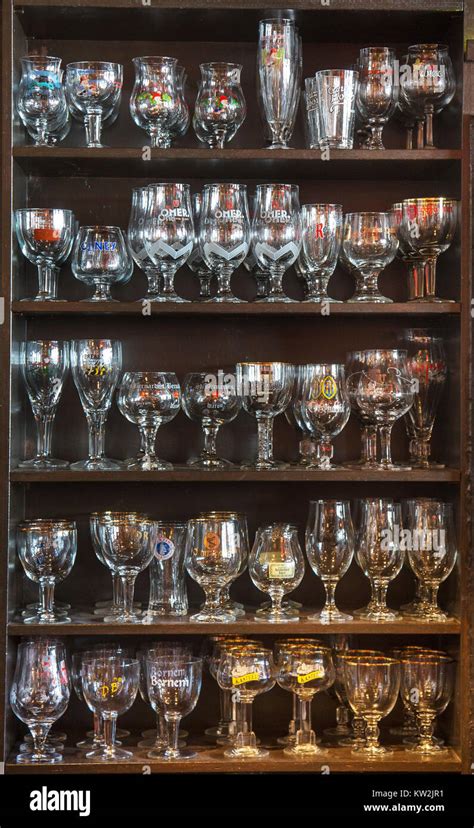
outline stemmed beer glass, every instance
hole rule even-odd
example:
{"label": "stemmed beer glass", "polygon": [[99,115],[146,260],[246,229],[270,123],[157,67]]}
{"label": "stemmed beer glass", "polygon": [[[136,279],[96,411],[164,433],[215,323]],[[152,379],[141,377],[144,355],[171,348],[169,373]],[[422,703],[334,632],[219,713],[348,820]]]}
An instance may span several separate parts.
{"label": "stemmed beer glass", "polygon": [[292,134],[299,101],[302,67],[302,55],[300,39],[294,21],[290,19],[265,19],[259,23],[259,41],[257,59],[257,64],[259,91],[259,101],[261,105],[262,115],[271,134],[270,149],[287,149]]}

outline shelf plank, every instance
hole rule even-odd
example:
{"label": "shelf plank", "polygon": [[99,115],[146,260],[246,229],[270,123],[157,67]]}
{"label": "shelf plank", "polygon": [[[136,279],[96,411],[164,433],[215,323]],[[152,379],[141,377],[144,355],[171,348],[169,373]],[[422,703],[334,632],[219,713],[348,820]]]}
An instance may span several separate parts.
{"label": "shelf plank", "polygon": [[330,160],[322,160],[319,150],[303,149],[274,150],[264,149],[235,149],[211,150],[199,147],[188,148],[152,149],[149,161],[142,160],[142,146],[118,148],[52,147],[18,146],[13,149],[13,158],[27,174],[49,176],[90,176],[145,177],[149,180],[152,174],[165,174],[168,178],[174,176],[204,178],[215,176],[217,169],[245,179],[256,178],[260,180],[277,175],[282,179],[308,178],[313,179],[359,179],[378,178],[397,179],[401,176],[416,180],[436,177],[454,165],[460,164],[462,155],[459,149],[408,150],[400,149],[369,152],[365,150],[332,150]]}
{"label": "shelf plank", "polygon": [[[247,302],[241,304],[189,302],[185,304],[175,303],[150,303],[151,317],[176,316],[182,317],[193,316],[321,316],[325,321],[331,316],[407,316],[412,317],[421,316],[460,315],[461,307],[459,302],[427,303],[399,303],[385,304],[369,303],[365,304],[335,303],[331,304],[330,313],[321,313],[322,308],[321,303],[305,302],[295,302],[295,304]],[[16,315],[31,316],[142,316],[142,300],[115,303],[107,302],[68,301],[20,301],[12,302],[12,312]]]}
{"label": "shelf plank", "polygon": [[[321,635],[339,633],[357,634],[422,635],[459,635],[461,631],[461,621],[455,617],[451,617],[445,622],[423,622],[402,618],[389,622],[371,622],[356,620],[330,625],[308,620],[308,616],[315,612],[314,608],[303,608],[299,621],[279,623],[254,620],[254,609],[246,608],[247,616],[230,623],[198,623],[190,621],[188,616],[172,618],[164,617],[154,624],[118,624],[104,623],[100,618],[85,610],[71,613],[72,621],[67,624],[47,624],[47,634],[65,636],[88,635],[140,635],[213,635],[217,634],[240,635],[286,634],[305,635]],[[26,634],[44,634],[46,629],[45,625],[24,624],[20,619],[9,622],[8,633],[12,636],[22,636]]]}
{"label": "shelf plank", "polygon": [[[428,11],[433,12],[454,12],[463,10],[463,0],[399,0],[396,4],[391,0],[331,0],[331,10],[354,11],[385,11],[392,12],[396,10],[410,12]],[[171,9],[251,9],[268,8],[258,0],[173,0],[153,0],[153,7],[160,9],[173,8]],[[68,8],[80,7],[91,8],[136,8],[141,6],[141,0],[14,0],[14,8],[50,6]],[[315,7],[314,0],[292,0],[291,8],[297,10],[305,10],[318,11]],[[272,0],[272,9],[288,9],[288,4],[287,0]],[[322,5],[321,10],[326,11]]]}
{"label": "shelf plank", "polygon": [[[108,763],[87,760],[83,753],[65,747],[63,763],[41,766],[41,773],[143,773],[143,765],[148,766],[152,773],[249,773],[256,772],[291,773],[321,773],[322,766],[329,766],[332,772],[408,772],[437,773],[461,772],[461,759],[457,752],[450,748],[440,756],[430,757],[418,757],[397,744],[386,758],[374,760],[359,757],[347,747],[328,747],[323,754],[311,759],[292,759],[285,755],[282,749],[271,750],[268,758],[241,761],[225,757],[223,748],[208,747],[198,744],[195,748],[198,753],[197,757],[183,762],[177,761],[170,762],[148,759],[147,750],[125,745],[133,754],[133,759],[126,762]],[[38,774],[36,765],[17,765],[12,755],[6,766],[6,773]]]}
{"label": "shelf plank", "polygon": [[11,483],[126,483],[181,483],[205,483],[228,482],[238,483],[261,482],[265,483],[300,482],[381,482],[442,483],[457,483],[460,479],[460,469],[450,468],[431,470],[418,469],[394,471],[372,470],[362,470],[357,467],[344,469],[326,470],[309,470],[304,468],[292,467],[283,470],[267,471],[243,470],[238,468],[231,470],[205,471],[176,466],[173,471],[151,471],[147,472],[126,470],[112,471],[82,472],[70,470],[63,470],[43,472],[17,469],[10,472]]}

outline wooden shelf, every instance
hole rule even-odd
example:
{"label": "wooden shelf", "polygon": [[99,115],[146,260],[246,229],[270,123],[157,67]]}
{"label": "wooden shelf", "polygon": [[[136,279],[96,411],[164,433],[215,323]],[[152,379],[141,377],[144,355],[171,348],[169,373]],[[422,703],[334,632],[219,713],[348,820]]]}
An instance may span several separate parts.
{"label": "wooden shelf", "polygon": [[126,482],[133,483],[213,483],[220,482],[239,483],[260,482],[264,483],[311,482],[374,482],[455,483],[460,480],[460,470],[452,468],[433,470],[416,469],[408,471],[361,470],[357,468],[337,469],[333,471],[321,470],[307,470],[303,468],[291,467],[285,470],[267,471],[241,470],[208,471],[196,470],[191,467],[177,467],[171,471],[151,471],[147,472],[123,470],[113,471],[82,472],[70,470],[62,470],[45,472],[17,469],[10,472],[10,480],[14,483],[122,483]]}
{"label": "wooden shelf", "polygon": [[283,180],[293,180],[301,178],[320,179],[369,179],[374,178],[422,180],[436,178],[453,167],[460,167],[461,150],[455,149],[412,150],[398,149],[369,152],[364,150],[332,150],[330,160],[323,161],[319,150],[301,149],[278,150],[260,149],[237,149],[209,150],[198,145],[192,148],[152,149],[150,160],[142,160],[142,149],[147,137],[137,132],[138,147],[106,147],[98,149],[81,147],[48,147],[18,146],[13,149],[13,158],[27,174],[38,176],[88,176],[145,177],[149,179],[153,175],[205,178],[221,175],[260,180],[276,176]]}
{"label": "wooden shelf", "polygon": [[[58,765],[41,765],[41,773],[63,774],[72,773],[143,773],[143,767],[147,765],[152,773],[255,773],[262,772],[285,773],[321,773],[323,766],[328,766],[331,772],[397,772],[445,773],[461,771],[461,760],[457,752],[450,748],[440,756],[425,758],[419,757],[399,746],[394,746],[391,754],[384,759],[372,760],[359,757],[346,747],[328,747],[323,754],[310,760],[291,759],[284,754],[282,749],[272,750],[267,758],[252,760],[230,760],[224,756],[224,749],[197,745],[198,756],[194,759],[184,761],[168,762],[148,759],[146,750],[123,745],[134,753],[131,761],[112,763],[88,761],[81,752],[65,748],[64,761]],[[34,765],[16,765],[13,755],[6,765],[6,773],[37,774],[39,769]]]}
{"label": "wooden shelf", "polygon": [[[332,303],[329,314],[321,315],[321,303],[294,302],[295,304],[247,302],[241,304],[227,303],[223,304],[195,302],[183,303],[150,303],[152,317],[175,316],[287,316],[321,316],[325,322],[330,316],[402,316],[415,317],[419,316],[460,315],[461,305],[457,302],[429,303],[356,304],[344,303]],[[138,316],[142,314],[142,300],[119,302],[59,301],[55,302],[17,301],[12,302],[12,312],[17,315],[30,316]]]}
{"label": "wooden shelf", "polygon": [[8,632],[11,636],[38,635],[50,634],[63,636],[92,635],[126,635],[143,637],[145,635],[213,635],[217,634],[240,635],[326,635],[338,633],[377,635],[381,633],[392,635],[402,634],[411,635],[459,635],[461,630],[461,621],[453,616],[445,622],[425,623],[401,618],[392,622],[369,622],[356,620],[330,625],[308,620],[307,616],[317,611],[309,608],[303,609],[299,620],[288,623],[262,622],[254,620],[254,610],[247,608],[247,616],[230,623],[201,623],[191,622],[187,616],[172,618],[164,618],[154,624],[117,624],[105,623],[90,612],[84,611],[72,612],[72,623],[40,625],[26,624],[17,620],[11,621],[8,626]]}
{"label": "wooden shelf", "polygon": [[[331,0],[331,10],[354,11],[387,11],[391,13],[395,11],[416,12],[424,11],[437,12],[463,12],[463,0],[398,0],[395,10],[393,0]],[[14,8],[33,7],[54,7],[70,8],[81,7],[93,9],[98,8],[136,8],[141,6],[141,0],[13,0]],[[268,9],[268,6],[258,0],[174,0],[153,0],[154,7],[164,9],[168,8],[179,9],[218,9],[222,8],[235,9]],[[271,9],[287,9],[319,11],[315,7],[314,0],[292,0],[290,7],[287,0],[272,0]],[[322,12],[325,8],[321,7]]]}

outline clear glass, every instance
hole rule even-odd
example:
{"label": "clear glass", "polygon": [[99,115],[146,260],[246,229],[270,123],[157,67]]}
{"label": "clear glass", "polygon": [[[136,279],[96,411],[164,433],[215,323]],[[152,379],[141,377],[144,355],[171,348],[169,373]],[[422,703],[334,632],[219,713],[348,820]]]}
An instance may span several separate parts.
{"label": "clear glass", "polygon": [[200,64],[201,78],[196,101],[193,121],[198,139],[207,144],[209,148],[223,149],[226,142],[230,142],[246,118],[246,105],[240,81],[242,66],[234,63],[215,62]]}
{"label": "clear glass", "polygon": [[438,407],[445,386],[448,372],[446,356],[442,338],[436,335],[436,332],[425,329],[410,329],[404,333],[402,343],[407,352],[407,368],[414,385],[414,402],[405,417],[406,430],[409,438],[410,462],[413,468],[443,468],[441,464],[430,461],[431,445],[431,438]]}
{"label": "clear glass", "polygon": [[128,228],[127,238],[129,250],[134,261],[145,274],[149,288],[141,301],[154,301],[160,294],[160,272],[149,257],[145,245],[145,220],[147,215],[149,191],[148,187],[137,187],[132,190],[132,202]]}
{"label": "clear glass", "polygon": [[368,656],[364,654],[359,657],[353,656],[344,658],[343,665],[346,689],[349,703],[355,715],[362,718],[365,723],[365,744],[353,747],[353,752],[359,756],[374,759],[390,755],[391,751],[379,744],[379,731],[378,722],[392,711],[397,701],[400,685],[400,665],[398,661],[389,658],[373,656]]}
{"label": "clear glass", "polygon": [[146,252],[163,279],[163,285],[160,293],[154,296],[154,301],[182,303],[189,301],[177,295],[174,286],[174,278],[177,270],[185,264],[193,250],[195,236],[191,200],[190,188],[188,184],[172,183],[159,183],[150,185],[145,222],[144,239]]}
{"label": "clear glass", "polygon": [[211,297],[211,285],[214,274],[205,263],[200,250],[199,241],[199,227],[202,204],[202,192],[192,194],[192,204],[194,225],[195,233],[193,250],[187,261],[187,266],[197,277],[199,281],[199,296],[198,301],[202,299],[207,299]]}
{"label": "clear glass", "polygon": [[54,607],[54,592],[56,584],[64,580],[70,573],[75,561],[77,550],[77,528],[75,522],[63,520],[35,520],[19,523],[17,533],[17,552],[27,577],[39,585],[39,604],[37,612],[24,616],[23,623],[28,624],[70,623],[71,619],[62,611]]}
{"label": "clear glass", "polygon": [[319,123],[320,127],[319,142],[320,149],[352,149],[354,136],[356,98],[359,84],[359,72],[351,70],[328,69],[315,72],[316,87],[319,110]]}
{"label": "clear glass", "polygon": [[264,302],[295,302],[283,293],[282,283],[283,277],[288,268],[295,263],[301,251],[301,223],[299,205],[299,191],[297,185],[283,184],[257,184],[254,214],[252,225],[252,250],[258,264],[269,276],[269,290],[268,295],[258,300]]}
{"label": "clear glass", "polygon": [[104,556],[101,540],[99,533],[99,523],[109,519],[113,520],[119,518],[125,519],[129,516],[133,521],[140,517],[146,517],[135,512],[118,512],[107,511],[92,513],[89,520],[90,535],[94,553],[101,564],[111,571],[113,589],[111,601],[100,601],[96,602],[94,614],[104,616],[116,616],[122,614],[124,600],[120,575],[117,571],[111,569]]}
{"label": "clear glass", "polygon": [[95,288],[95,293],[84,301],[100,302],[105,301],[109,302],[116,301],[112,298],[110,290],[113,284],[126,284],[130,281],[133,271],[133,262],[123,232],[119,227],[107,226],[81,226],[79,230],[74,243],[71,262],[71,268],[75,278]]}
{"label": "clear glass", "polygon": [[220,687],[231,692],[235,703],[235,736],[230,747],[223,753],[227,758],[238,759],[255,759],[267,757],[270,753],[257,745],[257,741],[252,722],[252,705],[255,697],[272,689],[275,684],[275,668],[271,650],[261,649],[253,649],[249,650],[237,648],[223,651],[217,674],[217,680]]}
{"label": "clear glass", "polygon": [[217,294],[206,301],[219,303],[226,302],[240,303],[244,301],[233,295],[229,283],[233,273],[246,258],[250,242],[250,227],[246,187],[245,185],[226,183],[204,185],[199,226],[199,247],[203,260],[207,266],[217,277]]}
{"label": "clear glass", "polygon": [[149,601],[145,621],[151,622],[164,616],[179,616],[186,615],[188,611],[188,601],[186,584],[185,561],[185,548],[187,525],[183,523],[168,523],[158,522],[156,544],[153,557],[149,567],[150,586]]}
{"label": "clear glass", "polygon": [[327,290],[329,281],[336,267],[342,240],[343,217],[342,206],[335,204],[307,204],[302,206],[301,214],[302,234],[302,249],[309,272],[306,276],[308,290],[305,301],[310,302],[339,302],[328,296]]}
{"label": "clear glass", "polygon": [[257,531],[252,549],[249,556],[248,571],[253,584],[261,591],[270,596],[271,604],[269,609],[264,608],[256,611],[255,620],[275,622],[280,623],[293,621],[299,619],[299,613],[290,605],[282,606],[283,597],[294,590],[302,581],[305,569],[303,553],[299,542],[297,529],[289,524],[277,523],[261,527]]}
{"label": "clear glass", "polygon": [[[118,645],[105,645],[99,644],[92,649],[73,653],[71,661],[71,675],[72,685],[77,696],[81,702],[85,703],[82,687],[82,678],[83,662],[91,659],[100,657],[105,658],[121,655],[126,655],[125,651]],[[86,739],[76,743],[76,747],[86,751],[86,758],[91,759],[97,755],[97,751],[101,752],[104,744],[104,725],[102,717],[99,713],[93,712],[93,730],[87,732]],[[115,735],[124,737],[129,735],[129,731],[121,730],[117,730]]]}
{"label": "clear glass", "polygon": [[394,231],[390,214],[381,212],[364,212],[360,213],[349,213],[345,215],[342,247],[346,257],[362,276],[361,281],[357,280],[357,287],[356,292],[347,302],[365,302],[388,303],[394,301],[381,294],[378,287],[378,278],[383,269],[392,262],[395,257],[398,245],[397,235]]}
{"label": "clear glass", "polygon": [[319,149],[320,145],[321,126],[320,121],[320,109],[317,85],[316,77],[309,77],[304,79],[305,90],[303,94],[304,96],[304,108],[306,120],[307,134],[307,142],[310,149]]}
{"label": "clear glass", "polygon": [[179,113],[178,118],[172,129],[173,136],[180,137],[187,133],[190,123],[190,113],[189,106],[186,99],[186,88],[187,76],[185,67],[178,65],[176,67],[178,100],[179,108]]}
{"label": "clear glass", "polygon": [[258,97],[266,132],[271,134],[270,149],[287,149],[293,132],[298,107],[302,72],[302,55],[301,42],[294,21],[289,19],[269,19],[259,21],[259,40],[257,57]]}
{"label": "clear glass", "polygon": [[102,127],[105,121],[112,123],[114,113],[118,112],[120,104],[123,80],[123,67],[117,63],[97,61],[89,62],[73,62],[66,66],[65,86],[68,105],[72,116],[84,123],[86,138],[86,146],[90,148],[98,148],[102,147],[101,139]]}
{"label": "clear glass", "polygon": [[347,465],[357,465],[363,468],[377,468],[377,438],[378,426],[374,411],[360,409],[357,402],[357,394],[361,377],[369,357],[365,351],[351,351],[346,358],[346,387],[352,411],[359,420],[361,428],[361,456],[359,461],[350,461]]}
{"label": "clear glass", "polygon": [[448,620],[448,615],[438,607],[438,590],[440,585],[452,572],[457,560],[457,543],[452,504],[428,499],[419,498],[406,501],[406,526],[410,531],[410,543],[407,550],[407,555],[410,566],[420,585],[420,603],[416,611],[416,617],[424,622],[439,621],[443,622]]}
{"label": "clear glass", "polygon": [[403,216],[403,203],[399,202],[393,204],[390,210],[391,223],[398,240],[397,256],[401,258],[406,265],[408,273],[408,301],[420,300],[424,297],[426,288],[429,292],[429,283],[430,279],[426,256],[415,251],[402,235],[400,228]]}
{"label": "clear glass", "polygon": [[139,454],[135,459],[128,461],[127,468],[142,471],[174,469],[172,464],[157,457],[155,451],[156,438],[159,427],[171,421],[180,412],[181,402],[181,388],[175,373],[151,372],[126,372],[123,376],[117,398],[117,404],[123,416],[139,427],[141,447]]}
{"label": "clear glass", "polygon": [[70,124],[69,113],[67,108],[64,88],[62,82],[61,58],[49,56],[29,55],[21,59],[21,75],[16,102],[19,115],[29,134],[33,139],[36,146],[53,146],[69,132]]}
{"label": "clear glass", "polygon": [[345,428],[350,416],[350,404],[347,392],[344,366],[340,364],[328,364],[308,365],[304,381],[302,393],[301,414],[313,437],[318,440],[318,452],[308,466],[314,468],[322,468],[328,470],[338,468],[332,464],[333,450],[332,440]]}
{"label": "clear glass", "polygon": [[179,727],[181,719],[190,714],[195,707],[201,691],[202,675],[202,659],[170,654],[161,657],[149,654],[146,662],[148,698],[153,709],[163,715],[166,729],[166,746],[157,750],[152,750],[148,753],[148,757],[171,761],[195,758],[196,754],[193,750],[182,750],[179,746]]}
{"label": "clear glass", "polygon": [[452,698],[454,690],[454,664],[451,658],[439,655],[412,654],[401,658],[401,682],[400,693],[405,704],[414,710],[417,719],[419,731],[414,745],[407,747],[407,749],[421,756],[436,756],[446,750],[434,736],[435,718],[446,710]]}
{"label": "clear glass", "polygon": [[290,757],[303,759],[323,755],[328,752],[318,746],[316,736],[311,724],[311,702],[316,694],[326,690],[334,684],[335,672],[332,658],[331,649],[324,647],[309,647],[304,645],[298,648],[297,646],[282,650],[279,661],[277,679],[279,686],[295,695],[298,701],[298,729],[296,730],[294,743],[289,745],[284,749],[284,753]]}
{"label": "clear glass", "polygon": [[357,93],[357,108],[362,119],[366,122],[370,129],[368,140],[363,144],[363,148],[371,150],[383,150],[382,133],[385,125],[393,115],[397,105],[399,93],[398,76],[395,53],[392,49],[377,46],[364,48],[360,50],[358,65],[359,73],[359,83]]}
{"label": "clear glass", "polygon": [[43,470],[65,468],[70,465],[68,461],[52,457],[51,452],[52,432],[57,409],[69,367],[69,343],[64,341],[44,340],[33,340],[20,343],[20,369],[35,420],[37,431],[36,457],[19,462],[19,468]]}
{"label": "clear glass", "polygon": [[299,455],[297,464],[305,467],[310,466],[319,451],[319,439],[314,439],[311,431],[304,420],[301,409],[302,407],[304,383],[307,374],[311,369],[312,365],[300,365],[294,366],[295,374],[295,378],[291,402],[289,406],[284,410],[285,417],[290,425],[297,431],[300,437],[299,446]]}
{"label": "clear glass", "polygon": [[339,610],[335,602],[335,593],[337,584],[347,571],[353,559],[355,541],[349,501],[319,500],[310,502],[310,507],[305,538],[306,555],[313,571],[323,582],[327,596],[325,605],[320,612],[308,616],[308,620],[313,620],[322,623],[345,622],[351,620],[352,616]]}
{"label": "clear glass", "polygon": [[259,470],[267,470],[284,468],[288,465],[273,458],[273,422],[275,417],[284,412],[291,400],[294,378],[294,366],[284,363],[238,363],[236,369],[238,394],[242,397],[244,411],[256,418],[258,430],[258,458],[251,464],[242,464],[242,468],[253,468]]}
{"label": "clear glass", "polygon": [[104,453],[105,425],[112,402],[114,392],[118,382],[122,365],[122,347],[120,341],[103,339],[88,339],[84,340],[72,340],[70,344],[71,370],[86,418],[89,431],[89,459],[71,464],[71,468],[79,471],[88,470],[117,470],[123,465],[118,461],[107,458]]}
{"label": "clear glass", "polygon": [[448,47],[440,44],[417,44],[409,47],[404,66],[400,75],[401,97],[406,104],[421,118],[425,119],[425,137],[424,148],[430,149],[434,148],[433,133],[433,115],[438,113],[450,103],[455,94],[456,84],[453,67],[448,51]]}
{"label": "clear glass", "polygon": [[131,514],[118,517],[107,515],[98,519],[98,536],[104,559],[111,572],[119,575],[122,583],[123,597],[122,613],[103,618],[105,622],[120,624],[142,623],[143,621],[135,611],[133,603],[135,582],[138,574],[147,568],[151,562],[155,553],[157,539],[158,527],[156,523],[139,515],[135,517]]}
{"label": "clear glass", "polygon": [[[146,704],[150,704],[147,685],[147,659],[162,658],[166,656],[185,658],[188,660],[193,657],[192,647],[179,641],[162,640],[149,642],[139,649],[136,656],[140,663],[139,695]],[[166,726],[162,709],[156,708],[156,727],[142,731],[142,740],[136,744],[138,748],[151,748],[155,750],[160,750],[167,746],[167,739]],[[184,738],[189,734],[180,728],[178,747],[184,746]]]}
{"label": "clear glass", "polygon": [[14,217],[16,234],[21,251],[28,260],[37,266],[38,274],[38,291],[33,301],[56,301],[57,297],[59,266],[65,262],[69,255],[73,246],[75,221],[73,211],[53,208],[28,208],[15,210]]}
{"label": "clear glass", "polygon": [[137,125],[146,131],[154,148],[167,148],[171,147],[175,130],[182,115],[182,91],[180,87],[182,81],[178,77],[177,58],[158,56],[160,57],[140,57],[132,58],[135,70],[135,82],[130,98],[129,106],[132,118]]}
{"label": "clear glass", "polygon": [[133,754],[117,746],[116,741],[116,725],[118,716],[124,714],[133,704],[138,693],[140,669],[139,661],[119,655],[105,657],[100,655],[82,658],[82,692],[87,705],[94,714],[100,716],[103,722],[103,745],[87,756],[94,761],[112,762],[129,760]]}
{"label": "clear glass", "polygon": [[456,230],[458,215],[458,204],[455,200],[442,197],[403,200],[402,206],[403,214],[399,229],[400,237],[407,247],[426,262],[425,283],[424,295],[411,301],[430,302],[453,301],[440,298],[436,296],[436,266],[438,256],[449,248],[453,240]]}
{"label": "clear glass", "polygon": [[357,386],[354,390],[356,404],[362,413],[375,421],[379,429],[381,446],[381,461],[377,467],[386,470],[402,470],[412,468],[404,464],[396,464],[392,462],[391,447],[391,434],[394,423],[411,409],[414,398],[414,385],[407,364],[407,351],[399,349],[382,349],[363,352],[365,363]]}
{"label": "clear glass", "polygon": [[204,445],[199,456],[188,460],[188,465],[203,469],[222,469],[231,467],[233,463],[218,456],[216,445],[217,434],[222,426],[233,421],[240,412],[242,405],[242,399],[237,390],[237,380],[235,374],[226,373],[210,370],[206,372],[187,374],[184,379],[183,388],[182,406],[189,419],[201,423],[204,439]]}
{"label": "clear glass", "polygon": [[66,711],[70,696],[70,680],[67,665],[66,649],[63,643],[56,640],[37,638],[18,644],[15,672],[10,691],[10,704],[15,716],[28,726],[33,742],[33,751],[19,752],[15,761],[20,764],[54,764],[63,761],[62,753],[45,745],[51,727]]}
{"label": "clear glass", "polygon": [[374,621],[393,621],[399,617],[399,613],[388,608],[386,601],[387,591],[391,581],[395,579],[401,570],[405,556],[405,552],[400,541],[400,534],[402,529],[401,506],[389,499],[369,498],[360,502],[360,521],[356,538],[356,560],[371,584],[371,600],[367,606],[354,612],[358,619]]}
{"label": "clear glass", "polygon": [[235,516],[192,518],[187,525],[186,550],[185,559],[187,572],[205,591],[205,602],[200,611],[190,617],[191,621],[206,623],[211,622],[231,622],[237,619],[233,611],[222,607],[220,598],[223,588],[234,580],[240,571],[243,557],[247,557],[248,552],[240,528],[239,518]]}

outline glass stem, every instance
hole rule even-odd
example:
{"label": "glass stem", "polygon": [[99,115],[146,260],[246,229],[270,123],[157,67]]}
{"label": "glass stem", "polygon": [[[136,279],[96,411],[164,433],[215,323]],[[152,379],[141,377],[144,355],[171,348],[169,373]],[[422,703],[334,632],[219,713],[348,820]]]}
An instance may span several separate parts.
{"label": "glass stem", "polygon": [[58,269],[50,263],[46,262],[37,265],[38,273],[38,291],[36,299],[41,300],[49,300],[57,298],[57,285]]}
{"label": "glass stem", "polygon": [[381,461],[382,465],[386,467],[392,465],[391,449],[391,435],[393,424],[387,425],[380,425]]}
{"label": "glass stem", "polygon": [[256,738],[253,732],[252,709],[252,701],[239,701],[236,706],[237,708],[237,723],[236,727],[237,731],[236,740],[236,746],[238,749],[247,748],[256,748]]}
{"label": "glass stem", "polygon": [[174,279],[176,271],[176,266],[168,264],[163,266],[162,272],[163,280],[163,296],[174,296],[175,292],[174,283]]}
{"label": "glass stem", "polygon": [[37,406],[34,406],[33,411],[37,429],[37,459],[48,459],[51,455],[52,430],[55,416],[55,412],[51,414],[43,414]]}
{"label": "glass stem", "polygon": [[434,148],[433,135],[433,121],[434,109],[433,105],[427,105],[425,112],[426,119],[425,122],[425,148]]}
{"label": "glass stem", "polygon": [[379,733],[378,720],[371,717],[365,720],[366,724],[365,731],[366,747],[369,749],[377,749],[379,742]]}
{"label": "glass stem", "polygon": [[55,580],[52,578],[42,578],[39,582],[39,592],[40,614],[42,616],[47,616],[49,620],[53,616],[54,610],[54,596]]}
{"label": "glass stem", "polygon": [[43,723],[36,723],[28,726],[33,740],[33,746],[34,754],[41,756],[46,756],[45,751],[45,743],[51,728],[51,724]]}
{"label": "glass stem", "polygon": [[228,297],[231,293],[231,289],[230,285],[231,277],[233,273],[233,267],[229,265],[224,265],[219,271],[217,275],[217,296],[222,297]]}
{"label": "glass stem", "polygon": [[214,424],[209,420],[203,420],[204,446],[200,456],[204,459],[215,459],[217,455],[216,440],[220,426]]}
{"label": "glass stem", "polygon": [[299,696],[299,728],[296,735],[297,737],[297,745],[306,745],[314,743],[315,740],[311,725],[311,699]]}
{"label": "glass stem", "polygon": [[271,608],[271,613],[278,614],[282,613],[282,601],[285,594],[282,587],[272,587],[269,591],[270,596],[272,605]]}
{"label": "glass stem", "polygon": [[411,126],[406,128],[406,144],[405,148],[408,150],[412,150],[413,148],[413,126]]}
{"label": "glass stem", "polygon": [[333,455],[333,447],[330,439],[326,437],[322,437],[318,445],[318,454],[317,465],[322,468],[326,468],[330,466]]}
{"label": "glass stem", "polygon": [[388,587],[388,583],[384,581],[374,580],[373,583],[373,597],[375,601],[377,608],[382,609],[387,609],[386,598]]}
{"label": "glass stem", "polygon": [[421,260],[406,259],[408,271],[408,282],[409,300],[423,298],[425,287],[425,261],[420,259]]}
{"label": "glass stem", "polygon": [[219,726],[227,725],[231,722],[232,718],[232,690],[223,690],[221,689],[219,694],[220,710],[220,717]]}
{"label": "glass stem", "polygon": [[103,718],[103,735],[105,747],[104,751],[109,758],[113,758],[115,754],[116,728],[116,716],[108,716]]}
{"label": "glass stem", "polygon": [[145,273],[147,280],[148,284],[147,297],[156,296],[160,291],[160,271],[156,268],[146,268]]}
{"label": "glass stem", "polygon": [[154,422],[152,423],[143,423],[139,424],[140,437],[141,441],[141,447],[144,453],[144,457],[143,460],[155,458],[155,448],[157,433],[160,423],[158,422]]}
{"label": "glass stem", "polygon": [[438,612],[438,598],[439,584],[430,583],[426,585],[427,587],[427,591],[428,611],[431,610]]}
{"label": "glass stem", "polygon": [[270,272],[269,289],[268,296],[281,296],[283,293],[282,283],[285,272],[284,266],[276,264],[272,264],[269,268]]}
{"label": "glass stem", "polygon": [[203,268],[198,270],[198,275],[200,286],[199,294],[200,298],[209,298],[211,295],[211,285],[213,272]]}
{"label": "glass stem", "polygon": [[429,712],[419,713],[418,719],[419,721],[419,746],[430,751],[434,746],[434,735],[435,715]]}
{"label": "glass stem", "polygon": [[435,297],[436,293],[436,269],[437,257],[430,257],[426,262],[424,273],[425,280],[424,285],[424,294],[425,298]]}
{"label": "glass stem", "polygon": [[326,601],[325,605],[323,609],[327,611],[336,611],[337,607],[335,601],[335,593],[337,585],[337,581],[329,580],[322,581],[326,591]]}
{"label": "glass stem", "polygon": [[377,460],[377,432],[378,428],[377,425],[369,424],[364,427],[365,436],[363,438],[364,447],[363,454],[365,449],[365,455],[361,457],[367,463],[376,464]]}
{"label": "glass stem", "polygon": [[122,593],[122,583],[121,578],[119,574],[114,572],[112,575],[112,586],[113,590],[112,597],[112,604],[114,608],[122,608],[123,604]]}
{"label": "glass stem", "polygon": [[290,738],[296,736],[297,726],[297,722],[299,711],[299,703],[298,696],[294,693],[292,693],[292,717],[289,724],[289,729],[288,734]]}
{"label": "glass stem", "polygon": [[167,744],[168,742],[167,752],[174,757],[179,756],[179,725],[180,727],[181,716],[164,712],[167,728]]}
{"label": "glass stem", "polygon": [[89,429],[89,460],[100,460],[104,455],[105,425],[107,414],[103,412],[91,411],[86,412],[86,417]]}
{"label": "glass stem", "polygon": [[86,144],[90,147],[101,147],[102,112],[98,109],[87,111],[84,118],[84,122],[86,135]]}
{"label": "glass stem", "polygon": [[132,572],[128,572],[121,575],[122,588],[123,592],[123,615],[125,619],[133,616],[133,606],[135,582],[136,578],[136,573]]}
{"label": "glass stem", "polygon": [[365,721],[363,717],[358,715],[354,715],[352,722],[353,738],[353,746],[357,748],[363,746],[365,743]]}
{"label": "glass stem", "polygon": [[417,120],[416,123],[416,137],[417,149],[424,149],[424,117]]}
{"label": "glass stem", "polygon": [[264,417],[257,420],[258,434],[258,462],[273,462],[273,418],[269,417]]}
{"label": "glass stem", "polygon": [[93,715],[93,729],[94,733],[93,738],[93,746],[96,747],[101,746],[103,741],[103,722],[102,718],[99,714],[95,713]]}

